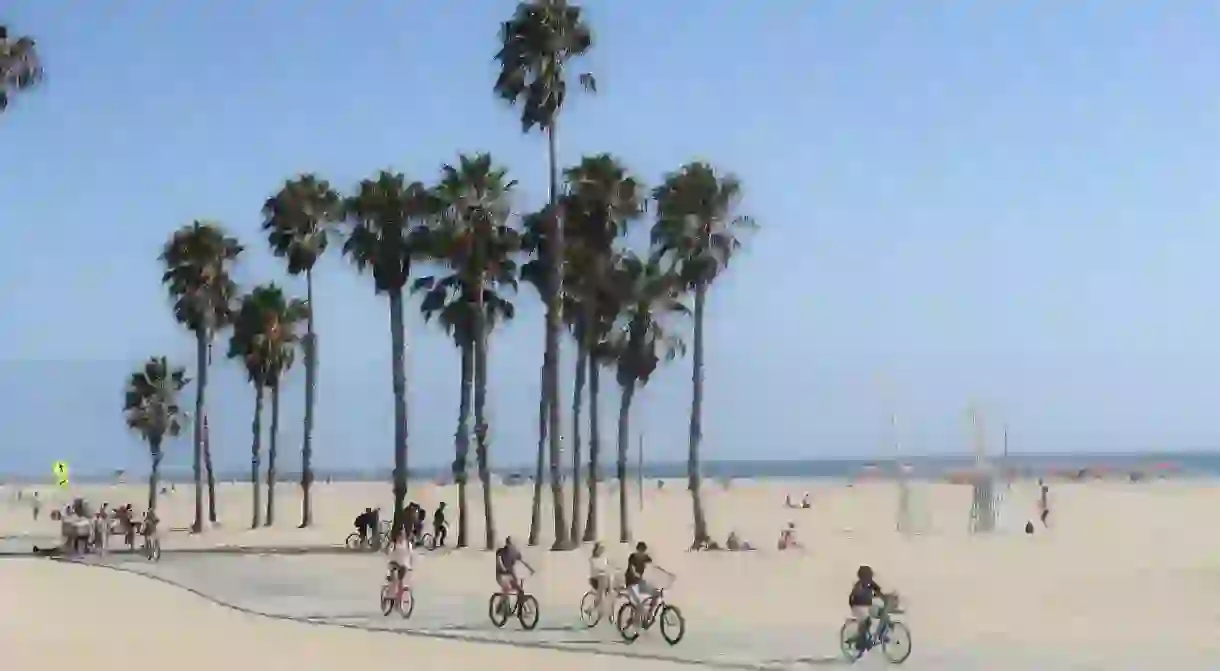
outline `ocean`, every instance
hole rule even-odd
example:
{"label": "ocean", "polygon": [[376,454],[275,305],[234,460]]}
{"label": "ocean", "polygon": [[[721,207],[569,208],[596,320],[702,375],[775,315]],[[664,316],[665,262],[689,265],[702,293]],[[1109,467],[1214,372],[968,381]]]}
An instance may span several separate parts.
{"label": "ocean", "polygon": [[[975,464],[971,455],[920,456],[816,459],[804,460],[714,460],[701,463],[701,472],[706,479],[849,478],[866,472],[882,477],[898,472],[898,464],[909,464],[915,478],[939,478],[945,474],[970,468]],[[1179,477],[1220,477],[1220,452],[1160,452],[1113,454],[1014,454],[1007,457],[992,456],[992,464],[1030,476],[1057,473],[1071,473],[1083,470],[1123,474],[1132,472]],[[389,468],[377,469],[320,469],[316,471],[315,481],[388,481],[393,473]],[[649,479],[686,477],[686,462],[644,463],[643,477]],[[449,479],[449,467],[426,466],[410,469],[410,479],[421,480]],[[501,478],[528,478],[533,474],[534,466],[492,468]],[[102,475],[73,476],[77,483],[110,483],[119,478],[117,473]],[[217,481],[245,481],[250,477],[247,470],[217,472]],[[178,471],[165,473],[165,482],[191,482],[191,473]],[[143,471],[131,471],[120,476],[127,482],[137,482],[146,475]],[[283,472],[278,480],[285,482],[299,481],[299,473]],[[614,477],[613,463],[603,463],[602,478]],[[638,477],[637,464],[633,458],[628,464],[629,477]],[[28,482],[30,478],[17,476],[8,479],[0,475],[0,481]],[[570,475],[570,464],[565,463],[565,476]]]}

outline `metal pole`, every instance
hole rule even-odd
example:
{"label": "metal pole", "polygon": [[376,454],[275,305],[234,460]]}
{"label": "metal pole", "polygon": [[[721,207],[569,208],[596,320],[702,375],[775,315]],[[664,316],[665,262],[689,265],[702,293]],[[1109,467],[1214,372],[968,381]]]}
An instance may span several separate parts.
{"label": "metal pole", "polygon": [[638,436],[637,451],[637,478],[638,500],[639,509],[642,511],[644,507],[643,472],[643,456],[644,438],[642,433]]}

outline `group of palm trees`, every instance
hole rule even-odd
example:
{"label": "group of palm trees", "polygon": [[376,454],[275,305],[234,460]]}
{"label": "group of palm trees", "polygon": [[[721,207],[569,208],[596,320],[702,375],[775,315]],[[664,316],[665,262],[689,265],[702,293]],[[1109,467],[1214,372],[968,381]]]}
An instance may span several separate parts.
{"label": "group of palm trees", "polygon": [[[538,446],[529,544],[540,542],[542,486],[549,479],[554,511],[554,550],[599,538],[597,510],[600,454],[599,398],[602,369],[611,370],[620,389],[617,442],[621,542],[631,538],[625,485],[632,398],[647,383],[660,364],[686,351],[672,318],[693,315],[693,354],[688,477],[693,509],[695,545],[709,540],[699,473],[704,358],[703,335],[706,294],[740,245],[739,234],[755,224],[736,212],[743,192],[738,180],[698,161],[668,173],[652,192],[611,154],[588,155],[562,172],[556,158],[557,127],[573,62],[593,47],[593,35],[579,7],[562,0],[522,1],[501,28],[495,95],[518,106],[523,131],[542,130],[549,144],[549,199],[543,210],[519,216],[513,208],[516,183],[489,154],[462,155],[430,185],[383,170],[344,196],[316,175],[304,174],[286,183],[263,205],[263,229],[273,253],[286,261],[288,273],[306,277],[306,300],[289,299],[276,284],[260,285],[241,297],[230,275],[244,248],[217,223],[197,221],[175,232],[160,254],[175,319],[194,335],[197,348],[194,421],[195,531],[203,530],[203,475],[207,474],[210,520],[215,521],[214,487],[205,400],[213,339],[229,331],[228,357],[242,362],[255,392],[251,470],[255,493],[251,526],[273,523],[280,382],[300,345],[306,370],[301,527],[311,524],[312,443],[318,343],[312,314],[313,269],[332,241],[342,241],[342,254],[372,277],[375,291],[389,298],[394,406],[394,493],[396,522],[401,516],[407,489],[408,463],[404,307],[407,295],[417,295],[424,319],[444,327],[460,352],[460,395],[452,474],[458,490],[458,546],[467,546],[467,475],[471,433],[483,500],[487,549],[496,543],[489,461],[490,429],[485,418],[488,340],[496,325],[514,317],[514,307],[507,296],[522,279],[537,291],[545,306],[546,329],[538,419]],[[155,356],[130,376],[125,397],[125,420],[147,440],[152,458],[149,506],[154,505],[163,440],[178,434],[186,423],[177,398],[188,382],[184,369]],[[563,487],[560,398],[560,340],[566,329],[577,346],[572,399],[570,523]],[[264,392],[272,398],[265,518],[259,503]],[[652,220],[648,249],[632,250],[627,235],[650,213]],[[596,92],[595,78],[586,73],[574,77],[584,90]],[[588,435],[587,471],[581,453]],[[581,420],[587,406],[588,434]]]}

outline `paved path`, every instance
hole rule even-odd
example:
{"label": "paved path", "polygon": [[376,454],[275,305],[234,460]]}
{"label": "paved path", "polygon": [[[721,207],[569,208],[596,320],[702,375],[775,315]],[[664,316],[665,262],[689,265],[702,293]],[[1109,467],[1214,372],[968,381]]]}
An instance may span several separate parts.
{"label": "paved path", "polygon": [[[378,585],[345,579],[323,568],[322,561],[333,569],[333,558],[315,562],[304,556],[288,562],[279,557],[167,552],[155,565],[133,556],[86,557],[77,562],[140,574],[192,591],[202,597],[231,608],[260,615],[318,625],[328,625],[470,641],[479,643],[568,650],[594,654],[657,659],[713,668],[760,671],[847,666],[836,651],[835,632],[810,632],[794,628],[744,632],[711,622],[688,622],[686,637],[676,646],[668,646],[656,631],[646,632],[634,645],[623,644],[616,631],[605,623],[588,630],[577,621],[576,604],[541,602],[541,621],[534,632],[522,631],[513,619],[504,629],[497,629],[487,620],[487,598],[430,592],[426,584],[418,587],[416,613],[407,621],[394,614],[384,618],[377,608]],[[977,651],[920,649],[917,629],[914,654],[903,668],[918,671],[950,669],[959,671],[1039,668],[1046,671],[1097,669],[1112,671],[1117,667],[1043,658],[1023,649]],[[1202,660],[1178,661],[1178,654],[1170,654],[1173,665],[1158,664],[1162,669],[1216,669],[1220,665]],[[886,663],[877,653],[856,664],[863,669],[882,668]],[[1132,660],[1121,668],[1153,668]]]}

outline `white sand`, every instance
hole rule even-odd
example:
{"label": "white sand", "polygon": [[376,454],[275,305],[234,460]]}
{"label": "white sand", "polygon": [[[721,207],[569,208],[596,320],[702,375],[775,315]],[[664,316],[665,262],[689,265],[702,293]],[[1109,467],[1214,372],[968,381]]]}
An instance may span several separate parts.
{"label": "white sand", "polygon": [[[1011,530],[985,537],[967,535],[968,487],[914,484],[913,512],[929,521],[925,534],[908,538],[894,532],[897,488],[889,483],[859,484],[737,481],[730,491],[710,482],[703,487],[715,538],[722,541],[731,528],[763,550],[755,553],[689,553],[691,502],[680,482],[670,482],[661,492],[647,482],[645,512],[640,516],[634,487],[629,496],[637,537],[648,541],[658,562],[681,576],[671,595],[684,609],[690,626],[738,631],[803,630],[830,649],[845,612],[846,593],[858,563],[872,564],[882,585],[902,591],[916,642],[915,661],[923,651],[972,650],[985,657],[1035,649],[1048,659],[1083,660],[1129,669],[1133,659],[1220,659],[1220,642],[1213,636],[1220,602],[1220,535],[1211,529],[1211,514],[1220,507],[1220,485],[1186,482],[1052,484],[1053,528],[1028,537],[1019,530],[1034,513],[1035,488],[1028,483],[1015,488],[1005,512]],[[337,631],[321,634],[302,625],[262,622],[223,612],[156,585],[99,570],[0,563],[6,607],[32,604],[33,612],[21,618],[28,654],[73,654],[48,643],[55,619],[69,615],[46,600],[7,599],[13,588],[42,595],[61,580],[81,611],[71,615],[73,622],[118,622],[104,614],[125,596],[124,617],[145,617],[161,638],[199,636],[188,647],[247,660],[254,645],[279,650],[268,658],[290,666],[288,650],[307,642],[312,655],[385,654],[408,654],[440,659],[440,653],[502,658],[508,649]],[[316,529],[300,530],[297,486],[280,484],[277,527],[249,532],[249,485],[224,486],[220,492],[223,526],[198,536],[171,532],[165,548],[232,544],[247,545],[342,544],[355,514],[369,504],[390,508],[389,486],[383,483],[334,484],[315,487]],[[491,557],[475,550],[426,558],[417,577],[435,591],[476,597],[491,591]],[[541,571],[531,586],[545,602],[572,603],[571,611],[553,617],[572,621],[584,584],[586,551],[553,554],[536,547],[525,554]],[[531,486],[495,489],[498,540],[510,533],[523,544],[528,532]],[[26,506],[0,507],[2,533],[54,533],[50,522],[33,523]],[[192,512],[191,488],[181,486],[160,504],[170,527],[188,527]],[[133,485],[59,493],[140,506],[145,490]],[[353,570],[343,557],[310,557],[313,566],[362,571],[353,579],[376,583],[384,566],[376,557]],[[431,509],[442,498],[448,502],[455,537],[457,517],[454,489],[420,484],[409,496]],[[780,527],[795,520],[808,553],[777,553],[773,547]],[[603,486],[601,538],[617,542],[617,496]],[[480,489],[470,487],[472,546],[481,547],[483,532]],[[813,510],[787,510],[782,505],[785,492],[797,498],[807,489],[813,496]],[[206,641],[230,635],[243,642],[223,650],[210,650]],[[551,520],[548,489],[542,519],[549,544]],[[614,542],[609,551],[620,565],[627,550]],[[512,651],[531,660],[562,653]],[[614,658],[585,657],[581,664],[594,664]],[[167,646],[154,656],[173,654]]]}

